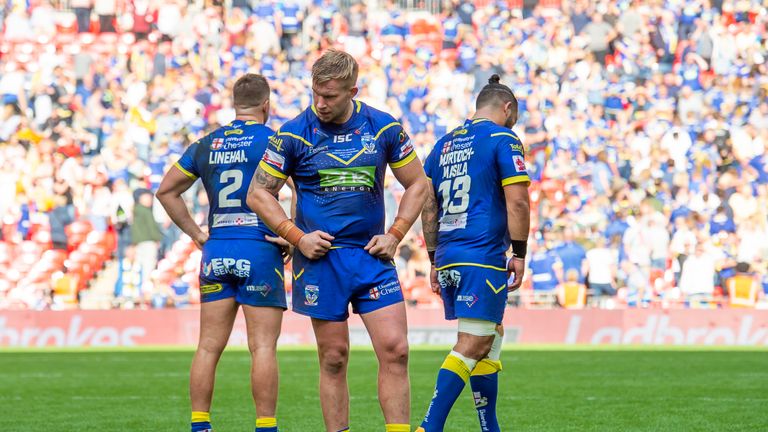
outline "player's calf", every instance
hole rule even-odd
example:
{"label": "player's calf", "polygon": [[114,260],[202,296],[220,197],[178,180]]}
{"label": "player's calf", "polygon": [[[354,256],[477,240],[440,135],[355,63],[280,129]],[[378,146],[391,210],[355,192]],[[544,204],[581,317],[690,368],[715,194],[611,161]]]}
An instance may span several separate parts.
{"label": "player's calf", "polygon": [[484,358],[489,352],[495,336],[495,323],[483,320],[459,318],[459,338],[454,348],[444,361],[438,374],[434,395],[421,426],[418,431],[430,432],[443,430],[448,415],[453,405],[467,383],[479,360]]}

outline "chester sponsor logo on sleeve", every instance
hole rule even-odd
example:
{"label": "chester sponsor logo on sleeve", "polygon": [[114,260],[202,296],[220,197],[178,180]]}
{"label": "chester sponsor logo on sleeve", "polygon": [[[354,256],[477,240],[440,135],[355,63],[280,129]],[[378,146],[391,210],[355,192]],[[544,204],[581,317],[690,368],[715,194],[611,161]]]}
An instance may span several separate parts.
{"label": "chester sponsor logo on sleeve", "polygon": [[211,143],[211,147],[210,145],[211,150],[218,150],[223,146],[224,140],[223,138],[214,138]]}

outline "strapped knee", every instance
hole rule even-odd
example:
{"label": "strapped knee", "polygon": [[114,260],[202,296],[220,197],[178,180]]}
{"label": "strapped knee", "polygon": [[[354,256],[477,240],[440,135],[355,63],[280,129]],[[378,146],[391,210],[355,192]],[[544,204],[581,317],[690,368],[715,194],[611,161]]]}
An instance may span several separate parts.
{"label": "strapped knee", "polygon": [[464,333],[476,336],[491,336],[496,335],[496,323],[485,320],[465,318],[458,318],[458,331]]}

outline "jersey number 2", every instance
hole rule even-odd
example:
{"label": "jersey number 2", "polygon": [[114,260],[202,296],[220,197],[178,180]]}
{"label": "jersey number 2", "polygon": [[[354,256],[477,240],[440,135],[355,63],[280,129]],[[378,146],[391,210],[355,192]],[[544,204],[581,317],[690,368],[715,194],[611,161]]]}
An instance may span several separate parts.
{"label": "jersey number 2", "polygon": [[453,179],[448,179],[441,182],[438,189],[442,196],[443,214],[456,214],[465,212],[469,204],[469,193],[471,185],[471,179],[467,174]]}
{"label": "jersey number 2", "polygon": [[[220,178],[220,183],[228,185],[221,189],[218,196],[218,204],[220,208],[240,207],[242,204],[240,199],[232,199],[228,196],[238,191],[242,187],[243,176],[242,172],[238,170],[226,170],[221,173]],[[234,180],[231,184],[227,184],[230,180]]]}

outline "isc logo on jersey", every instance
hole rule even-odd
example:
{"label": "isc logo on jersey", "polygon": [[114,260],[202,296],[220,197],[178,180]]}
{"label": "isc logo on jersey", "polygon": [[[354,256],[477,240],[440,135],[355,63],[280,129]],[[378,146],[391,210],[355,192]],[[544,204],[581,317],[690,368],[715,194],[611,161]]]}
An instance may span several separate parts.
{"label": "isc logo on jersey", "polygon": [[245,259],[223,258],[215,258],[203,264],[203,274],[206,276],[214,275],[215,276],[224,276],[230,274],[239,277],[249,277],[251,265],[250,261]]}
{"label": "isc logo on jersey", "polygon": [[333,138],[333,142],[335,143],[339,143],[352,142],[352,138],[353,134],[346,134],[344,135],[334,135]]}

